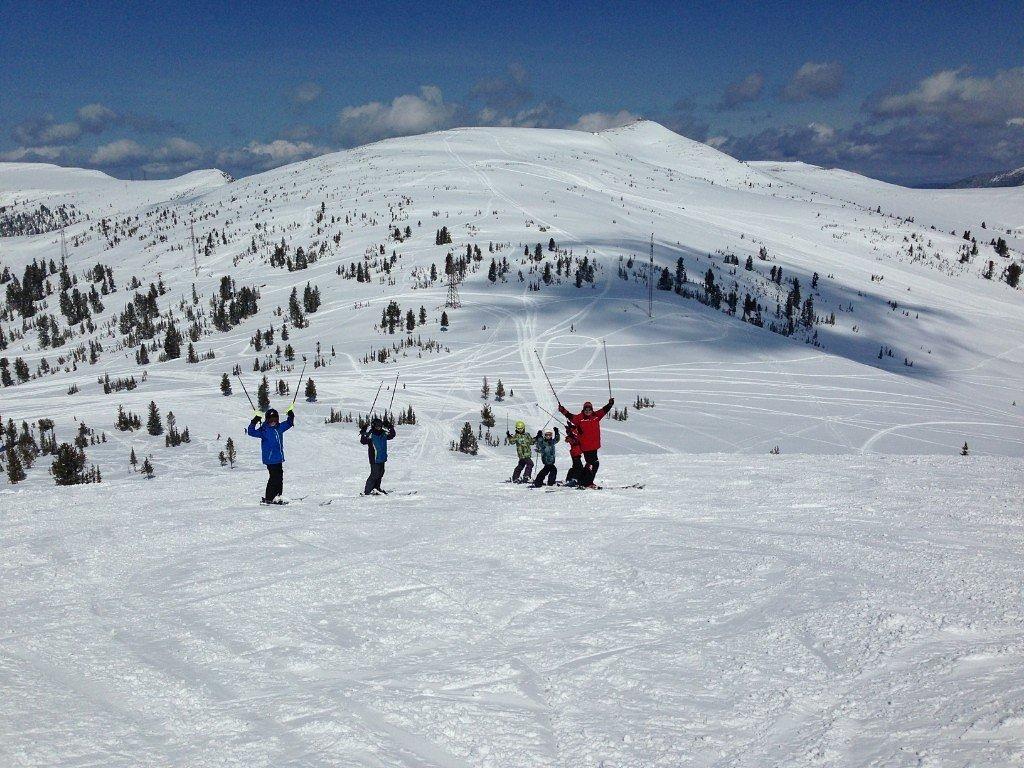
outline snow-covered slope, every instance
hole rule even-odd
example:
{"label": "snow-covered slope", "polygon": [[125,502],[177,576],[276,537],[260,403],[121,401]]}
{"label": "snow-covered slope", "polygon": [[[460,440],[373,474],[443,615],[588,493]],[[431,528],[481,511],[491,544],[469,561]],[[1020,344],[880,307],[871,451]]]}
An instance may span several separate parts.
{"label": "snow-covered slope", "polygon": [[[533,353],[538,349],[566,403],[607,397],[601,342],[606,340],[619,406],[649,396],[657,406],[608,425],[610,452],[684,451],[909,452],[950,453],[967,441],[978,452],[1024,454],[1021,410],[1024,310],[1021,293],[998,280],[1011,258],[996,257],[982,234],[1016,224],[1022,190],[923,191],[902,189],[848,174],[780,164],[744,164],[647,121],[598,134],[531,129],[463,129],[384,142],[291,165],[229,184],[217,171],[160,182],[122,182],[93,172],[21,165],[0,166],[0,188],[8,199],[59,199],[75,207],[79,219],[66,227],[69,266],[79,276],[98,262],[111,266],[118,287],[93,319],[97,331],[74,336],[65,351],[91,337],[104,343],[96,365],[71,367],[66,353],[38,347],[33,321],[3,355],[23,358],[34,372],[44,356],[52,372],[4,391],[3,414],[32,419],[59,411],[105,425],[119,400],[136,410],[155,397],[213,436],[245,413],[217,393],[217,379],[238,363],[250,374],[257,354],[249,342],[257,329],[280,325],[292,287],[318,286],[324,306],[289,340],[299,355],[335,348],[314,375],[321,389],[320,408],[364,409],[384,376],[404,374],[403,402],[424,413],[423,433],[443,447],[466,419],[477,424],[483,375],[516,390],[496,413],[543,423],[554,403]],[[169,292],[158,301],[164,313],[196,289],[202,334],[194,348],[216,357],[191,366],[179,360],[149,365],[147,385],[118,399],[96,391],[95,376],[142,374],[120,334],[104,326],[125,308],[132,276],[145,287],[160,276]],[[414,333],[444,344],[445,352],[398,357],[399,365],[360,362],[372,350],[403,339],[374,327],[391,300],[428,318]],[[260,312],[226,333],[208,332],[209,299],[224,276],[261,289]],[[60,259],[60,238],[55,232],[2,239],[0,259],[18,277],[31,259]],[[446,253],[463,254],[468,244],[483,248],[461,288],[464,308],[450,312],[451,330],[440,331]],[[658,268],[685,264],[689,298],[655,290],[653,322],[647,319],[646,258],[652,232]],[[784,308],[795,277],[821,323],[787,332]],[[321,255],[308,269],[291,272],[267,263],[281,241],[292,258],[300,247]],[[390,274],[375,265],[370,283],[342,278],[337,269],[380,258],[380,248],[397,259]],[[541,280],[545,263],[572,253],[572,276]],[[701,303],[709,268],[723,296],[719,311]],[[573,277],[583,256],[597,266],[593,282],[575,288]],[[762,328],[740,320],[746,295],[761,306]],[[509,271],[493,283],[486,278],[491,258],[508,260]],[[979,254],[970,256],[961,230],[970,228],[978,240]],[[195,221],[199,274],[194,275],[190,226]],[[452,233],[452,245],[434,245],[441,225]],[[13,315],[2,326],[17,336],[23,318]],[[724,311],[731,290],[739,297],[735,317]],[[521,257],[541,242],[541,262]],[[55,295],[45,311],[62,321]],[[989,260],[996,261],[993,280],[981,277]],[[412,234],[398,242],[390,236],[395,226]],[[429,281],[430,265],[441,268],[439,280]],[[83,391],[64,397],[72,382]]]}
{"label": "snow-covered slope", "polygon": [[[846,174],[783,164],[747,164],[644,122],[602,133],[517,129],[464,129],[381,142],[230,182],[214,170],[163,182],[130,182],[54,166],[0,165],[0,294],[9,386],[0,388],[0,420],[27,451],[40,419],[52,419],[57,443],[79,436],[102,484],[56,488],[43,454],[16,486],[0,483],[0,766],[637,766],[1010,765],[1020,761],[1024,627],[1017,594],[1021,544],[1018,484],[1024,453],[1024,295],[1002,279],[1021,258],[1019,190],[911,191]],[[619,419],[604,419],[600,492],[506,486],[515,452],[498,439],[512,419],[539,430],[556,406],[544,370],[568,406],[606,400],[605,344]],[[234,370],[253,394],[265,374],[276,408],[290,403],[305,356],[317,401],[298,395],[296,427],[285,435],[285,508],[257,505],[267,475],[245,427],[252,413]],[[368,460],[353,423],[329,418],[366,413],[375,405],[415,417],[390,445],[385,498],[359,498]],[[173,448],[144,428],[151,401],[167,427],[170,410],[192,441]],[[446,308],[445,263],[468,252],[459,308]],[[481,438],[477,457],[447,450],[466,424]],[[658,274],[649,318],[646,262],[652,233]],[[141,417],[142,429],[115,430],[118,407]],[[181,358],[163,358],[171,326],[183,335]],[[1012,229],[1005,258],[988,244],[997,227]],[[132,453],[156,471],[147,481],[128,464]],[[234,468],[218,460],[229,438],[238,452]]]}

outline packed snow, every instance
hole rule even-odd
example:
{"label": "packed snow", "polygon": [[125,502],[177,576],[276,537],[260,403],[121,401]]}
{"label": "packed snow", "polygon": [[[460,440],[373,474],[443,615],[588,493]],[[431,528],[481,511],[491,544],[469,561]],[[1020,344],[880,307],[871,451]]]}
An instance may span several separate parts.
{"label": "packed snow", "polygon": [[[0,425],[52,419],[57,442],[71,441],[85,424],[87,462],[102,472],[102,483],[57,488],[42,454],[17,485],[0,476],[0,765],[357,766],[923,766],[1024,764],[1021,472],[1024,464],[1024,295],[1004,279],[1024,247],[1024,190],[908,190],[843,172],[787,163],[743,163],[648,121],[601,133],[520,129],[462,129],[371,144],[234,181],[215,170],[164,181],[125,182],[88,170],[0,163],[0,271],[10,271],[0,297],[36,258],[60,264],[62,240],[77,287],[87,292],[95,264],[110,267],[116,286],[84,322],[66,323],[56,274],[29,318],[10,307],[0,318],[5,358],[27,373],[0,389]],[[546,374],[567,407],[614,398],[628,418],[604,419],[599,492],[506,485],[516,454],[502,439],[508,424],[523,418],[530,433],[558,422]],[[260,506],[266,473],[245,427],[264,372],[280,411],[297,395],[295,428],[285,436],[285,507]],[[378,390],[377,412],[415,410],[390,447],[384,497],[360,498],[368,460],[355,423],[327,418],[367,415]],[[218,331],[211,320],[224,276],[259,292],[257,311]],[[122,317],[127,304],[161,281],[156,332],[149,337]],[[190,430],[191,442],[172,448],[145,430],[149,402]],[[473,250],[460,286],[461,308],[446,308],[445,256],[462,257]],[[168,317],[193,345],[198,360],[161,359]],[[318,289],[320,305],[295,324],[288,297]],[[466,422],[479,438],[479,456],[449,451]],[[656,266],[674,285],[647,293],[651,235]],[[65,337],[44,348],[38,330],[46,314]],[[141,430],[114,429],[118,407],[143,418]],[[305,358],[318,395],[308,403],[299,376]],[[130,451],[153,464],[153,480],[129,467]],[[239,454],[234,468],[217,460],[230,436]],[[298,249],[316,256],[292,272],[274,259],[298,260]],[[784,312],[797,278],[801,300],[790,323]],[[393,334],[381,325],[391,301],[401,316]],[[103,376],[136,387],[104,393]],[[497,423],[481,426],[485,404]]]}

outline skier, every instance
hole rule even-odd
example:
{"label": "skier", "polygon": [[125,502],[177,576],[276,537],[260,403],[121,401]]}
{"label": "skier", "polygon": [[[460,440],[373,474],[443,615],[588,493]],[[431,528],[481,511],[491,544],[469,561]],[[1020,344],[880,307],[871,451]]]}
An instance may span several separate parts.
{"label": "skier", "polygon": [[283,434],[295,424],[294,403],[287,408],[288,417],[284,424],[280,423],[278,412],[272,408],[264,414],[254,410],[254,416],[247,429],[247,434],[252,437],[261,439],[261,449],[262,461],[267,467],[269,474],[264,497],[260,501],[265,504],[286,504],[280,497],[283,491],[283,465],[284,461]]}
{"label": "skier", "polygon": [[525,423],[520,420],[515,423],[515,434],[506,432],[507,439],[511,444],[515,445],[519,461],[513,472],[512,483],[530,482],[534,464],[532,458],[532,452],[535,440],[527,434]]}
{"label": "skier", "polygon": [[581,458],[582,454],[582,449],[580,446],[579,431],[571,421],[566,422],[566,433],[565,440],[569,447],[569,451],[572,464],[566,475],[565,481],[565,485],[570,486],[577,486],[582,479],[584,466]]}
{"label": "skier", "polygon": [[370,466],[370,473],[365,483],[363,495],[371,495],[375,492],[387,495],[381,487],[381,482],[385,472],[387,458],[388,442],[396,437],[396,432],[392,423],[383,421],[380,417],[374,416],[371,420],[368,432],[365,425],[360,433],[360,440],[361,444],[368,446],[368,455]]}
{"label": "skier", "polygon": [[580,413],[574,414],[569,411],[559,402],[559,412],[567,418],[578,431],[578,438],[584,462],[582,474],[578,482],[581,487],[593,488],[599,466],[598,451],[601,446],[601,437],[600,422],[610,411],[614,404],[614,398],[610,398],[608,402],[602,409],[595,411],[590,401],[585,402]]}
{"label": "skier", "polygon": [[557,478],[557,469],[555,465],[556,449],[561,437],[557,425],[553,430],[548,430],[544,432],[538,431],[535,441],[536,449],[540,456],[543,467],[537,474],[534,483],[534,487],[541,487],[546,479],[549,486],[554,485]]}

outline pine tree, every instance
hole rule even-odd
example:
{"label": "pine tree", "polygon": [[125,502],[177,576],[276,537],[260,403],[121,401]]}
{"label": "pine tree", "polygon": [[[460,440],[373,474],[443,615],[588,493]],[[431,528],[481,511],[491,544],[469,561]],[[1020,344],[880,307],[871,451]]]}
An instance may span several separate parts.
{"label": "pine tree", "polygon": [[84,473],[86,459],[84,450],[67,443],[62,443],[58,448],[51,468],[51,472],[57,485],[65,486],[86,483],[87,479]]}
{"label": "pine tree", "polygon": [[236,459],[236,452],[235,445],[232,438],[230,436],[225,443],[225,452],[228,462],[233,469]]}
{"label": "pine tree", "polygon": [[669,270],[667,267],[662,269],[657,285],[658,290],[669,291],[673,289],[673,280]]}
{"label": "pine tree", "polygon": [[229,378],[227,373],[223,373],[220,385],[220,390],[224,396],[228,396],[232,395],[232,386]]}
{"label": "pine tree", "polygon": [[968,456],[969,454],[969,448],[967,442],[965,442],[961,450],[961,456]]}
{"label": "pine tree", "polygon": [[155,436],[163,434],[163,427],[159,411],[154,401],[150,401],[147,424],[147,430],[150,435]]}
{"label": "pine tree", "polygon": [[264,375],[257,391],[257,404],[259,409],[264,413],[270,409],[269,387],[269,383],[266,376]]}
{"label": "pine tree", "polygon": [[143,461],[141,469],[142,474],[148,479],[151,479],[155,476],[154,469],[148,456]]}
{"label": "pine tree", "polygon": [[447,328],[449,325],[449,320],[446,312],[442,312],[440,324],[442,328]]}
{"label": "pine tree", "polygon": [[26,474],[18,455],[18,451],[9,448],[6,454],[7,458],[7,474],[10,484],[16,484],[26,478]]}
{"label": "pine tree", "polygon": [[305,387],[304,395],[308,403],[309,402],[316,402],[317,398],[317,392],[315,384],[312,378],[308,378]]}
{"label": "pine tree", "polygon": [[461,432],[457,450],[470,455],[477,455],[478,451],[478,442],[471,425],[469,422],[465,422]]}
{"label": "pine tree", "polygon": [[483,382],[481,390],[481,398],[486,400],[490,397],[491,389],[487,377],[483,377]]}
{"label": "pine tree", "polygon": [[129,463],[132,468],[134,472],[136,470],[138,463],[137,457],[133,447],[130,452]]}
{"label": "pine tree", "polygon": [[502,402],[505,397],[505,389],[503,383],[501,379],[499,379],[496,385],[495,390],[495,402]]}
{"label": "pine tree", "polygon": [[482,425],[489,428],[495,426],[495,418],[492,410],[490,404],[485,404],[481,410],[481,421]]}

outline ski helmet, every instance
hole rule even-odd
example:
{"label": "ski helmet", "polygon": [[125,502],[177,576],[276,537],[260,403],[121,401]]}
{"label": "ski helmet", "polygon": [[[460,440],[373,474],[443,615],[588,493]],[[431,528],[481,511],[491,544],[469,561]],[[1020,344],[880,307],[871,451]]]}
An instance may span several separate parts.
{"label": "ski helmet", "polygon": [[269,422],[269,421],[274,420],[279,420],[279,412],[275,409],[271,408],[267,410],[265,416],[265,420]]}
{"label": "ski helmet", "polygon": [[381,418],[377,416],[373,416],[371,420],[371,428],[375,430],[381,429],[383,425]]}
{"label": "ski helmet", "polygon": [[589,410],[589,411],[593,411],[593,405],[591,401],[586,401],[583,405],[583,411],[585,412]]}
{"label": "ski helmet", "polygon": [[525,432],[526,428],[525,422],[521,420],[515,422],[515,428],[517,432]]}

